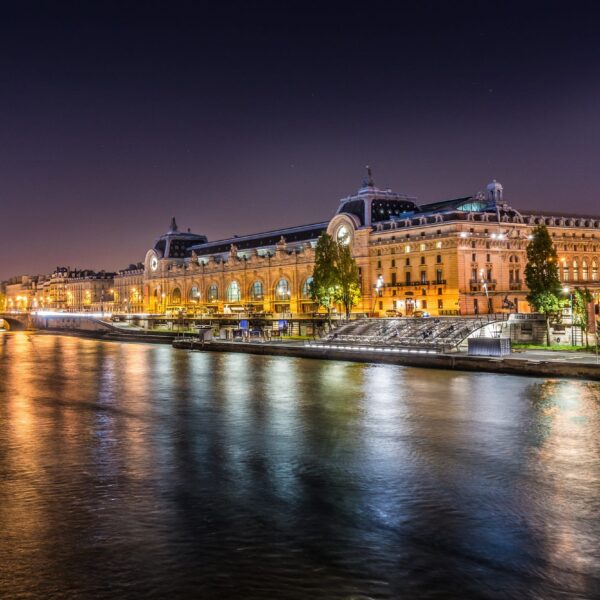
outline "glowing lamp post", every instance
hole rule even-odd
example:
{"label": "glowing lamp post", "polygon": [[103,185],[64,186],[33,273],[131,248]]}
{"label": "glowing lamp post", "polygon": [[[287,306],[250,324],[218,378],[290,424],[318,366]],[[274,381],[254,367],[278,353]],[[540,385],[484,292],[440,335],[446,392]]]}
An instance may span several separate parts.
{"label": "glowing lamp post", "polygon": [[376,283],[374,287],[375,289],[375,293],[373,301],[372,313],[374,313],[377,299],[380,295],[381,289],[383,287],[384,283],[383,275],[380,274],[377,279]]}
{"label": "glowing lamp post", "polygon": [[488,307],[488,313],[492,312],[490,304],[490,300],[488,291],[488,287],[487,282],[484,275],[484,269],[480,269],[480,277],[482,286],[486,295],[486,299]]}

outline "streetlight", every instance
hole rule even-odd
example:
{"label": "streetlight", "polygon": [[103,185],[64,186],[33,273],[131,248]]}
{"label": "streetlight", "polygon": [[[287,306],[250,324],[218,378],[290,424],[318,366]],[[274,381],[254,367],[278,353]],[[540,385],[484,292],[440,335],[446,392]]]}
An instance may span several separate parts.
{"label": "streetlight", "polygon": [[567,286],[566,286],[562,288],[563,293],[568,294],[569,294],[570,304],[571,326],[571,345],[574,345],[574,329],[573,306],[573,294],[571,288]]}
{"label": "streetlight", "polygon": [[488,287],[487,282],[484,276],[484,269],[482,268],[481,267],[480,272],[481,283],[485,292],[486,296],[487,305],[488,313],[489,314],[492,312],[492,308],[490,304],[490,300],[488,291]]}
{"label": "streetlight", "polygon": [[383,275],[381,274],[380,274],[377,279],[376,283],[374,287],[375,289],[375,293],[373,301],[372,313],[374,313],[377,299],[380,295],[381,288],[383,287],[384,283]]}

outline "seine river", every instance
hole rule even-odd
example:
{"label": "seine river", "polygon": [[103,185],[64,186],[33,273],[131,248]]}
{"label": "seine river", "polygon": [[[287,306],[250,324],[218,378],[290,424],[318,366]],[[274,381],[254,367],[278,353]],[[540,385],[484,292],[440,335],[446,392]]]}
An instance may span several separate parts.
{"label": "seine river", "polygon": [[456,598],[591,599],[600,597],[600,385],[591,383],[237,354],[192,353],[163,346],[112,343],[66,337],[0,333],[0,595],[1,599],[125,598],[279,599]]}

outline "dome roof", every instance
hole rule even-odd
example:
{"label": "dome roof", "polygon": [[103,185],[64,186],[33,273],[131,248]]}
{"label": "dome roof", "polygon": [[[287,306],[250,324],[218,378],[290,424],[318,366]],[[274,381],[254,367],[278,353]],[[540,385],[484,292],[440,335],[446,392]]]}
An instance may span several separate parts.
{"label": "dome roof", "polygon": [[498,182],[494,179],[492,182],[487,185],[487,191],[503,190],[503,186]]}
{"label": "dome roof", "polygon": [[165,258],[184,258],[189,248],[194,245],[199,244],[206,243],[208,238],[204,235],[194,234],[189,230],[186,232],[180,232],[177,225],[175,217],[172,217],[169,229],[166,233],[158,238],[155,243],[154,249]]}

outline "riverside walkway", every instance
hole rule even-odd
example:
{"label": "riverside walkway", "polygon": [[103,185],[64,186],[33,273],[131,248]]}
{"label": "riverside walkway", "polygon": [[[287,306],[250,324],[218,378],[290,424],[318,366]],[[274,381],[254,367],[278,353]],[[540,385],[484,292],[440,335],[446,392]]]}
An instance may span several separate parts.
{"label": "riverside walkway", "polygon": [[357,347],[297,341],[263,342],[218,341],[202,342],[195,338],[180,338],[173,341],[173,347],[188,350],[248,353],[252,354],[309,358],[329,360],[345,360],[357,362],[392,364],[425,368],[430,368],[477,372],[490,372],[517,375],[544,377],[566,377],[600,381],[600,366],[595,355],[569,352],[535,351],[523,351],[515,352],[508,357],[498,358],[470,356],[465,352],[444,353],[433,350],[426,350],[374,347]]}
{"label": "riverside walkway", "polygon": [[[540,350],[517,350],[507,357],[495,358],[469,356],[462,350],[460,340],[465,335],[478,334],[477,329],[498,327],[498,322],[477,323],[474,319],[469,324],[469,331],[463,330],[462,325],[451,320],[414,320],[408,325],[392,320],[374,322],[362,332],[340,328],[318,341],[230,341],[222,340],[200,341],[197,336],[179,338],[176,332],[149,331],[137,328],[124,328],[96,319],[87,318],[72,323],[68,314],[59,317],[67,328],[53,327],[37,332],[58,335],[73,335],[117,342],[132,342],[172,344],[174,348],[224,352],[238,352],[267,355],[302,357],[319,359],[394,364],[419,367],[469,371],[481,371],[545,377],[572,377],[600,381],[600,366],[596,355],[577,352],[559,352]],[[433,328],[438,335],[422,337],[423,333]],[[406,336],[406,326],[416,335]],[[437,344],[440,338],[453,344]],[[448,352],[448,347],[454,344],[454,351]],[[414,329],[426,326],[423,331]],[[375,331],[377,338],[371,339]]]}

